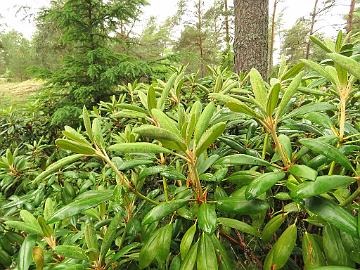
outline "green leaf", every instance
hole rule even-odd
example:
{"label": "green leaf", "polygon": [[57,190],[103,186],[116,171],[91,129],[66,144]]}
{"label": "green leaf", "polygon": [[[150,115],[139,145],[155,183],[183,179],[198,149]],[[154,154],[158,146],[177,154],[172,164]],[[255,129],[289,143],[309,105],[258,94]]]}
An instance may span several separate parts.
{"label": "green leaf", "polygon": [[202,203],[198,210],[198,218],[199,228],[206,233],[210,234],[214,232],[216,228],[216,215],[215,206],[214,204]]}
{"label": "green leaf", "polygon": [[83,154],[76,154],[61,159],[52,164],[46,168],[46,170],[41,173],[33,180],[33,184],[37,184],[48,176],[56,172],[60,169],[65,166],[73,163],[78,160],[84,156]]}
{"label": "green leaf", "polygon": [[65,258],[69,258],[81,260],[88,260],[88,258],[85,253],[83,249],[77,246],[69,245],[57,245],[54,249],[55,253],[65,257]]}
{"label": "green leaf", "polygon": [[217,206],[219,210],[230,213],[245,214],[253,214],[266,211],[269,207],[269,205],[267,202],[260,200],[246,200],[242,198],[236,197],[226,197],[218,200],[217,201]]}
{"label": "green leaf", "polygon": [[336,53],[331,53],[327,55],[337,64],[348,71],[351,74],[358,79],[360,78],[360,63],[349,57]]}
{"label": "green leaf", "polygon": [[217,219],[219,223],[227,227],[229,227],[241,232],[256,236],[260,235],[259,234],[257,230],[252,226],[246,223],[235,219],[219,217],[218,219]]}
{"label": "green leaf", "polygon": [[103,262],[105,261],[105,257],[112,244],[115,240],[117,236],[117,229],[122,219],[121,214],[117,213],[114,218],[113,217],[108,227],[104,236],[100,250],[100,255],[99,257],[101,262]]}
{"label": "green leaf", "polygon": [[87,155],[94,155],[96,150],[86,144],[80,143],[73,141],[65,139],[57,139],[55,142],[57,146],[65,150],[69,150],[75,153]]}
{"label": "green leaf", "polygon": [[156,127],[151,125],[141,125],[143,126],[133,129],[133,132],[139,134],[140,136],[154,139],[158,140],[162,142],[166,141],[170,141],[175,142],[178,147],[177,148],[182,150],[186,150],[186,146],[182,138],[174,133],[171,132],[163,128]]}
{"label": "green leaf", "polygon": [[85,137],[81,135],[81,134],[71,127],[67,126],[65,126],[65,131],[63,131],[64,136],[65,136],[69,139],[77,142],[81,144],[85,144],[91,147],[91,144],[87,141]]}
{"label": "green leaf", "polygon": [[266,173],[258,177],[251,182],[247,187],[245,194],[246,199],[250,200],[255,198],[259,196],[264,193],[277,183],[277,182],[281,180],[285,177],[285,173],[283,172],[269,172],[271,173]]}
{"label": "green leaf", "polygon": [[93,143],[93,137],[91,125],[90,117],[88,112],[85,106],[83,108],[83,122],[88,136],[91,142],[92,141]]}
{"label": "green leaf", "polygon": [[181,266],[180,270],[194,270],[197,257],[198,251],[198,243],[200,242],[196,242],[191,248],[189,252],[187,254],[181,265]]}
{"label": "green leaf", "polygon": [[172,238],[173,224],[169,223],[171,224],[168,224],[162,228],[160,230],[158,238],[158,244],[159,244],[156,255],[156,258],[158,262],[161,266],[164,266],[167,258],[170,252],[170,247]]}
{"label": "green leaf", "polygon": [[175,121],[173,120],[160,110],[156,109],[152,109],[152,114],[156,120],[159,124],[161,128],[165,129],[174,134],[180,137],[181,137],[180,131],[179,130]]}
{"label": "green leaf", "polygon": [[196,231],[196,224],[193,224],[186,232],[182,238],[180,245],[180,252],[182,260],[184,260],[186,257],[189,251],[195,235]]}
{"label": "green leaf", "polygon": [[300,72],[291,82],[289,86],[287,87],[283,96],[281,99],[280,103],[278,106],[276,114],[276,118],[279,119],[284,113],[284,111],[289,102],[292,97],[296,92],[302,80],[303,74],[303,72]]}
{"label": "green leaf", "polygon": [[92,125],[92,129],[94,141],[99,147],[104,147],[104,140],[102,132],[102,128],[100,120],[97,118],[96,117],[93,121]]}
{"label": "green leaf", "polygon": [[333,225],[339,229],[344,231],[357,238],[357,221],[355,217],[351,215],[348,211],[343,208],[335,203],[327,199],[320,197],[312,197],[305,200],[305,206],[308,210],[317,215],[327,222]]}
{"label": "green leaf", "polygon": [[150,86],[148,90],[147,96],[147,100],[148,110],[150,113],[152,109],[156,108],[157,104],[156,99],[156,95],[155,88],[151,86]]}
{"label": "green leaf", "polygon": [[159,220],[164,217],[172,213],[178,209],[184,206],[188,203],[189,199],[180,199],[178,200],[174,200],[166,202],[164,202],[156,206],[147,213],[143,219],[142,222],[143,225],[149,224]]}
{"label": "green leaf", "polygon": [[109,147],[109,150],[124,153],[152,153],[156,154],[161,153],[170,153],[171,151],[165,148],[155,144],[151,143],[142,142],[138,142],[136,143],[120,143],[113,145]]}
{"label": "green leaf", "polygon": [[303,63],[299,63],[295,65],[289,69],[286,73],[281,76],[281,81],[284,81],[291,78],[295,76],[303,69],[305,64]]}
{"label": "green leaf", "polygon": [[209,128],[201,137],[196,147],[196,155],[199,156],[213,143],[214,143],[217,138],[223,133],[226,127],[226,123],[225,122],[222,122],[218,123]]}
{"label": "green leaf", "polygon": [[325,43],[323,43],[320,39],[315,36],[312,35],[309,37],[311,41],[325,51],[325,52],[330,53],[333,51],[327,47]]}
{"label": "green leaf", "polygon": [[294,117],[302,116],[309,113],[313,112],[326,111],[330,111],[335,109],[335,106],[329,103],[325,102],[316,102],[318,103],[313,103],[307,104],[298,108],[283,116],[281,120],[282,120]]}
{"label": "green leaf", "polygon": [[165,102],[168,97],[170,91],[173,86],[176,79],[178,75],[176,74],[178,73],[175,73],[171,75],[171,76],[168,80],[161,94],[161,96],[159,100],[158,98],[157,104],[157,108],[161,110],[163,110],[165,106]]}
{"label": "green leaf", "polygon": [[239,100],[229,96],[221,94],[215,93],[209,95],[210,97],[215,99],[223,103],[231,110],[235,112],[243,113],[257,119],[262,119],[262,117],[244,103]]}
{"label": "green leaf", "polygon": [[327,263],[331,265],[348,266],[355,266],[351,261],[349,257],[349,255],[345,249],[339,232],[336,228],[328,224],[327,223],[324,227],[323,232],[323,247],[325,255],[327,259]]}
{"label": "green leaf", "polygon": [[297,237],[297,228],[295,224],[293,224],[288,227],[282,234],[276,242],[273,247],[272,261],[272,265],[275,265],[276,269],[280,269],[285,266],[285,265],[289,258],[295,246]]}
{"label": "green leaf", "polygon": [[251,156],[243,154],[237,154],[233,155],[230,155],[222,158],[218,160],[215,164],[219,165],[228,166],[248,165],[264,166],[268,167],[272,167],[272,165],[268,162],[264,160]]}
{"label": "green leaf", "polygon": [[304,59],[301,59],[302,62],[307,66],[313,70],[318,73],[323,77],[327,79],[327,80],[331,82],[335,85],[336,85],[336,81],[334,81],[334,78],[326,71],[324,67],[317,63],[313,61]]}
{"label": "green leaf", "polygon": [[286,217],[286,215],[284,214],[278,214],[270,219],[263,229],[261,237],[264,242],[266,243],[270,241],[273,236],[283,223],[285,221]]}
{"label": "green leaf", "polygon": [[256,69],[252,68],[249,73],[250,81],[255,97],[255,99],[262,107],[265,111],[267,100],[267,92],[264,81],[263,80],[260,74]]}
{"label": "green leaf", "polygon": [[215,251],[214,246],[210,237],[205,233],[203,233],[200,240],[197,257],[197,270],[210,270],[208,269],[216,270],[218,269],[217,258]]}
{"label": "green leaf", "polygon": [[347,176],[336,175],[333,175],[329,176],[321,176],[317,177],[315,181],[311,182],[305,182],[299,185],[295,190],[293,194],[293,196],[300,198],[306,198],[322,194],[328,192],[333,189],[340,187],[346,187],[352,183],[356,181],[354,178]]}
{"label": "green leaf", "polygon": [[211,119],[216,110],[215,104],[212,102],[210,102],[205,108],[201,114],[198,120],[195,128],[194,135],[195,143],[198,143],[201,137],[209,125]]}
{"label": "green leaf", "polygon": [[94,207],[105,201],[110,199],[113,195],[113,191],[102,191],[99,190],[95,191],[89,191],[82,194],[80,198],[79,197],[69,204],[63,207],[54,213],[52,217],[48,221],[49,223],[53,223],[75,215],[83,211]]}
{"label": "green leaf", "polygon": [[38,226],[30,224],[27,224],[23,222],[19,221],[13,221],[9,220],[11,221],[5,221],[5,224],[10,227],[16,229],[20,231],[24,231],[28,233],[32,233],[40,235],[42,235],[42,230]]}
{"label": "green leaf", "polygon": [[280,143],[282,148],[283,148],[285,152],[288,159],[288,160],[292,160],[292,150],[291,141],[289,137],[283,134],[280,134],[278,137]]}
{"label": "green leaf", "polygon": [[319,140],[309,139],[302,139],[298,141],[300,142],[300,143],[308,148],[312,151],[318,154],[321,154],[327,157],[327,158],[340,164],[346,168],[354,172],[355,172],[355,170],[352,165],[350,161],[346,158],[346,156],[342,154],[339,150],[333,146]]}
{"label": "green leaf", "polygon": [[318,267],[326,264],[326,260],[321,248],[319,244],[316,240],[313,235],[312,235],[307,232],[305,232],[305,233],[302,240],[302,250],[304,265],[306,269],[313,269],[314,267]]}
{"label": "green leaf", "polygon": [[293,175],[297,177],[299,177],[311,180],[315,180],[317,176],[318,172],[315,170],[305,165],[299,165],[295,164],[290,167],[288,171]]}
{"label": "green leaf", "polygon": [[279,98],[279,94],[281,89],[281,85],[280,83],[276,83],[271,87],[267,101],[266,111],[269,116],[271,116],[273,113],[277,105]]}
{"label": "green leaf", "polygon": [[28,270],[32,262],[32,254],[33,248],[35,245],[35,239],[33,236],[29,235],[24,240],[20,248],[19,255],[19,265],[18,263],[19,270]]}

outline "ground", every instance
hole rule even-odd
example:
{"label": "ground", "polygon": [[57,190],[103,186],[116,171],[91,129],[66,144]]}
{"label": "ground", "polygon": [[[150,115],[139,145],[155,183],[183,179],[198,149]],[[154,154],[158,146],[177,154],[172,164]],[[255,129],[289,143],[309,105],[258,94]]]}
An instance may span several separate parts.
{"label": "ground", "polygon": [[36,92],[43,84],[43,82],[38,80],[28,80],[21,82],[0,82],[0,109],[8,107],[11,105],[16,106],[20,106],[26,103],[30,96]]}

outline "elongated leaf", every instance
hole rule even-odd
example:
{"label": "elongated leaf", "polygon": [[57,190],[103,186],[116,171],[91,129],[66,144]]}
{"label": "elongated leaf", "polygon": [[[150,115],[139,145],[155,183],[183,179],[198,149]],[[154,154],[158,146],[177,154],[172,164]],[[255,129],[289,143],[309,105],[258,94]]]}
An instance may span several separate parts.
{"label": "elongated leaf", "polygon": [[280,103],[278,106],[276,114],[276,118],[279,119],[284,113],[284,111],[287,105],[292,97],[296,92],[297,91],[300,84],[303,76],[303,72],[300,72],[291,82],[290,84],[285,91],[285,92],[282,98],[281,99]]}
{"label": "elongated leaf", "polygon": [[330,53],[333,51],[327,47],[325,43],[320,40],[320,39],[315,36],[312,35],[309,37],[311,41],[325,51],[325,52]]}
{"label": "elongated leaf", "polygon": [[256,101],[261,105],[264,110],[266,109],[267,97],[267,92],[264,81],[263,80],[260,74],[255,68],[251,69],[249,73],[250,81],[255,97]]}
{"label": "elongated leaf", "polygon": [[178,209],[184,206],[188,203],[189,200],[185,199],[180,199],[178,200],[174,200],[166,202],[164,202],[156,206],[147,213],[143,219],[142,222],[143,225],[149,224],[158,220],[172,213]]}
{"label": "elongated leaf", "polygon": [[158,244],[159,244],[156,255],[156,258],[158,262],[161,266],[164,266],[167,258],[170,252],[170,247],[172,238],[172,234],[173,224],[170,223],[159,230],[161,230],[158,237]]}
{"label": "elongated leaf", "polygon": [[276,267],[277,269],[281,269],[285,265],[289,258],[295,246],[297,238],[297,228],[295,224],[293,224],[288,227],[282,234],[276,242],[273,247],[272,261],[272,265]]}
{"label": "elongated leaf", "polygon": [[233,155],[227,156],[218,160],[215,164],[227,166],[247,165],[251,165],[262,166],[272,167],[271,163],[268,162],[264,160],[251,156],[243,154],[237,154]]}
{"label": "elongated leaf", "polygon": [[246,200],[242,198],[236,197],[225,197],[218,200],[217,201],[217,206],[219,210],[230,213],[247,214],[254,214],[266,211],[269,207],[269,205],[267,202],[260,200]]}
{"label": "elongated leaf", "polygon": [[214,125],[210,128],[202,135],[196,148],[196,154],[198,157],[202,153],[213,143],[214,143],[217,138],[224,132],[226,125],[226,123],[225,122],[221,122]]}
{"label": "elongated leaf", "polygon": [[162,153],[170,153],[171,151],[165,148],[155,144],[142,142],[137,142],[139,143],[120,143],[113,145],[109,147],[109,150],[114,151],[116,151],[124,153],[155,153],[153,154]]}
{"label": "elongated leaf", "polygon": [[95,153],[95,149],[89,146],[88,144],[80,143],[73,141],[65,139],[57,139],[56,141],[56,145],[61,148],[67,150],[69,150],[75,153],[87,155],[94,155]]}
{"label": "elongated leaf", "polygon": [[78,160],[84,156],[83,154],[76,154],[61,159],[59,160],[47,167],[47,169],[41,173],[33,180],[33,184],[37,184],[48,176],[56,172],[60,169],[65,166],[73,163]]}
{"label": "elongated leaf", "polygon": [[33,248],[35,245],[35,238],[32,236],[27,236],[24,240],[21,246],[19,253],[19,266],[18,264],[19,270],[28,270],[32,262],[32,252]]}
{"label": "elongated leaf", "polygon": [[299,185],[296,189],[293,196],[301,198],[306,198],[322,194],[328,192],[333,189],[340,187],[346,187],[352,183],[356,181],[354,178],[346,176],[336,175],[333,175],[329,176],[318,176],[314,182],[305,182]]}
{"label": "elongated leaf", "polygon": [[293,175],[299,177],[300,177],[311,180],[315,180],[317,176],[318,172],[315,170],[305,165],[297,165],[297,164],[291,166],[288,171]]}
{"label": "elongated leaf", "polygon": [[261,234],[262,239],[265,243],[269,242],[273,236],[283,223],[285,221],[286,217],[287,216],[283,214],[279,214],[271,218],[265,226],[262,232],[262,236]]}
{"label": "elongated leaf", "polygon": [[218,266],[217,259],[215,251],[214,246],[210,237],[205,233],[203,233],[200,240],[197,257],[197,269],[200,270],[206,270],[210,269],[217,270]]}
{"label": "elongated leaf", "polygon": [[360,77],[360,63],[349,57],[336,53],[331,53],[327,55],[337,64],[348,71],[348,72],[354,76],[359,79]]}
{"label": "elongated leaf", "polygon": [[313,61],[309,60],[301,59],[302,62],[307,66],[313,70],[318,73],[329,81],[333,83],[334,84],[336,84],[336,81],[334,81],[333,77],[326,71],[324,67],[317,63]]}
{"label": "elongated leaf", "polygon": [[152,109],[156,108],[157,104],[156,99],[156,95],[155,88],[151,86],[150,86],[148,90],[147,96],[147,100],[148,110],[150,113]]}
{"label": "elongated leaf", "polygon": [[174,133],[171,132],[163,128],[156,127],[151,125],[144,125],[142,126],[133,130],[134,133],[138,133],[140,136],[155,139],[164,142],[164,140],[169,141],[175,142],[178,147],[178,149],[185,150],[186,150],[186,146],[182,138]]}
{"label": "elongated leaf", "polygon": [[275,83],[270,90],[269,95],[267,102],[266,111],[269,116],[271,116],[274,111],[274,110],[276,107],[279,99],[279,95],[281,87],[281,84],[279,83]]}
{"label": "elongated leaf", "polygon": [[302,240],[302,246],[304,265],[306,269],[313,269],[314,267],[318,267],[326,264],[326,260],[322,250],[319,244],[314,237],[314,236],[306,232],[305,233]]}
{"label": "elongated leaf", "polygon": [[335,109],[335,106],[326,102],[320,102],[316,103],[311,103],[300,107],[283,116],[281,120],[287,119],[289,118],[302,116],[309,113],[313,112],[330,111]]}
{"label": "elongated leaf", "polygon": [[305,200],[305,207],[312,212],[320,217],[327,222],[333,225],[339,229],[344,231],[357,238],[357,221],[355,217],[351,215],[348,211],[343,208],[335,203],[327,199],[320,197],[312,197]]}
{"label": "elongated leaf", "polygon": [[189,252],[187,254],[181,265],[181,266],[180,270],[194,270],[197,257],[198,251],[198,243],[200,242],[196,242],[191,248]]}
{"label": "elongated leaf", "polygon": [[218,220],[219,223],[223,225],[234,229],[238,231],[252,235],[257,236],[259,235],[258,231],[252,226],[246,223],[235,219],[219,217]]}
{"label": "elongated leaf", "polygon": [[196,224],[194,224],[187,230],[182,239],[180,245],[180,250],[181,258],[184,260],[186,257],[191,247],[196,231]]}
{"label": "elongated leaf", "polygon": [[23,222],[19,221],[6,221],[5,224],[10,227],[20,231],[24,231],[28,233],[33,233],[38,235],[42,235],[42,230],[38,226],[30,224],[27,224]]}
{"label": "elongated leaf", "polygon": [[338,149],[333,146],[326,143],[318,140],[308,139],[302,139],[301,138],[300,143],[308,148],[312,151],[316,153],[321,154],[327,157],[327,158],[340,164],[349,170],[356,172],[352,165],[350,161],[346,158],[346,156],[341,153]]}
{"label": "elongated leaf", "polygon": [[67,245],[59,245],[54,248],[54,251],[58,254],[67,258],[69,258],[81,260],[87,260],[88,258],[82,248],[78,247],[79,246]]}
{"label": "elongated leaf", "polygon": [[209,125],[211,119],[216,109],[215,104],[212,102],[210,102],[205,108],[201,114],[198,120],[195,128],[194,135],[195,143],[198,143],[201,137]]}
{"label": "elongated leaf", "polygon": [[113,219],[111,221],[108,227],[104,236],[100,250],[100,259],[103,263],[104,262],[106,254],[110,248],[117,235],[117,229],[122,219],[120,214],[118,212]]}
{"label": "elongated leaf", "polygon": [[272,173],[267,173],[262,175],[251,182],[247,187],[245,194],[246,199],[250,200],[255,198],[267,191],[279,181],[281,180],[285,177],[285,173],[283,172],[270,172]]}
{"label": "elongated leaf", "polygon": [[[92,208],[107,200],[109,200],[112,196],[113,195],[112,191],[103,191],[97,190],[99,191],[92,191],[86,192],[82,194],[82,197],[76,199],[71,203],[67,205],[55,212],[53,216],[48,220],[49,224],[77,214],[87,209]],[[89,192],[89,195],[85,194]]]}
{"label": "elongated leaf", "polygon": [[160,110],[156,109],[152,109],[152,114],[156,120],[160,125],[161,128],[165,129],[174,134],[180,137],[180,132],[177,126],[176,122],[169,117],[163,112]]}
{"label": "elongated leaf", "polygon": [[261,119],[262,117],[259,115],[252,109],[244,103],[239,100],[229,96],[221,94],[215,93],[209,95],[210,97],[215,99],[223,103],[231,110],[235,112],[239,112],[248,115],[257,119]]}
{"label": "elongated leaf", "polygon": [[214,232],[216,228],[216,216],[215,205],[213,204],[203,203],[199,208],[198,212],[198,216],[199,228],[206,233],[210,234]]}
{"label": "elongated leaf", "polygon": [[285,74],[281,76],[281,81],[284,81],[297,75],[303,68],[305,64],[303,63],[299,63],[295,65],[288,70]]}

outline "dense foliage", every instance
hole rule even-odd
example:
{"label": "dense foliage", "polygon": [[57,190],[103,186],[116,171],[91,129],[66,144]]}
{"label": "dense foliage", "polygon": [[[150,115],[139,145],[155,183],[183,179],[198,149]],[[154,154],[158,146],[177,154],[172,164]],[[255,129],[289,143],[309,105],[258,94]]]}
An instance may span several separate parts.
{"label": "dense foliage", "polygon": [[336,41],[325,43],[313,37],[313,42],[325,51],[327,59],[322,65],[307,59],[290,68],[283,61],[276,75],[267,83],[254,68],[244,77],[222,69],[210,68],[211,75],[202,79],[185,73],[185,68],[176,69],[166,81],[157,80],[151,83],[136,83],[120,88],[110,101],[102,101],[92,110],[82,109],[82,125],[77,129],[66,126],[54,145],[38,140],[7,149],[0,161],[0,263],[4,268],[35,269],[282,269],[357,269],[360,264],[360,222],[359,201],[360,161],[359,90],[360,68],[352,49],[354,45],[340,32]]}

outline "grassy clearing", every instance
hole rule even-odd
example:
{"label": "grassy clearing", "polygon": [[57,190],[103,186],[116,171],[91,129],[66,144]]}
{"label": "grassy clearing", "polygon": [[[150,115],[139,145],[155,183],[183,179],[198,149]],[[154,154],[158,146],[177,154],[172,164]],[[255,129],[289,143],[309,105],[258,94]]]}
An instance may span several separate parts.
{"label": "grassy clearing", "polygon": [[21,107],[28,101],[32,94],[33,94],[43,86],[43,82],[38,80],[28,80],[21,82],[0,82],[0,108],[6,108],[10,106],[17,106]]}

